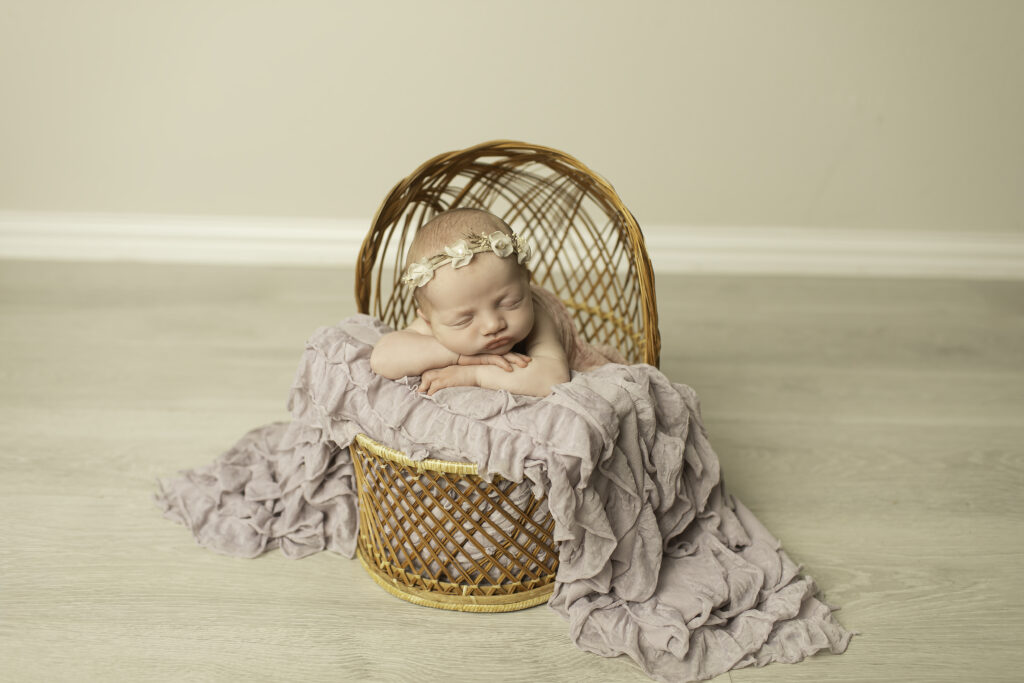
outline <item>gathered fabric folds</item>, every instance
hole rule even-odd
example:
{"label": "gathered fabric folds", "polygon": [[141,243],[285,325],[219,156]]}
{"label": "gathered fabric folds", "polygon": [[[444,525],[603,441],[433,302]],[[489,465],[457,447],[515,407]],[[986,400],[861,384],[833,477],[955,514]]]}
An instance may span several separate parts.
{"label": "gathered fabric folds", "polygon": [[308,342],[289,394],[290,423],[273,423],[253,430],[213,463],[161,483],[156,498],[166,517],[188,526],[201,545],[232,556],[253,557],[275,547],[294,559],[327,549],[354,558],[358,531],[357,485],[347,445],[361,432],[415,459],[433,458],[475,463],[486,480],[496,475],[528,483],[536,496],[545,496],[554,519],[560,565],[549,607],[568,621],[571,639],[582,649],[608,657],[628,654],[653,680],[666,681],[703,680],[737,667],[797,661],[820,650],[843,653],[852,637],[817,596],[818,588],[783,551],[778,540],[724,487],[718,461],[702,425],[696,392],[647,365],[604,364],[574,376],[542,399],[470,387],[449,388],[429,397],[416,393],[417,377],[395,382],[375,375],[368,364],[372,346],[389,328],[369,316],[357,315],[329,328],[320,328]]}

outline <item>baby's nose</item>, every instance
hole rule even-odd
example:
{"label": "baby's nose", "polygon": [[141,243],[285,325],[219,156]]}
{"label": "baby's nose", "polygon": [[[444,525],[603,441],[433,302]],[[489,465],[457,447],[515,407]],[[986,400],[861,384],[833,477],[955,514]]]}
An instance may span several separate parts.
{"label": "baby's nose", "polygon": [[504,329],[506,325],[504,319],[499,315],[492,315],[485,319],[483,326],[483,330],[485,334],[494,334]]}

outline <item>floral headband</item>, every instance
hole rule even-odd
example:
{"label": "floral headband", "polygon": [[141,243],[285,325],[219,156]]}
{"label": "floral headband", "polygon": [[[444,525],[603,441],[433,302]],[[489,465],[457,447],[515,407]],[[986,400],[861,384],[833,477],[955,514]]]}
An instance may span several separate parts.
{"label": "floral headband", "polygon": [[431,280],[436,269],[450,263],[453,268],[460,268],[470,263],[476,253],[491,251],[501,258],[505,258],[516,252],[518,256],[518,263],[527,265],[533,253],[527,237],[495,231],[487,235],[482,233],[469,236],[445,247],[444,252],[423,259],[409,266],[400,280],[411,288],[420,288]]}

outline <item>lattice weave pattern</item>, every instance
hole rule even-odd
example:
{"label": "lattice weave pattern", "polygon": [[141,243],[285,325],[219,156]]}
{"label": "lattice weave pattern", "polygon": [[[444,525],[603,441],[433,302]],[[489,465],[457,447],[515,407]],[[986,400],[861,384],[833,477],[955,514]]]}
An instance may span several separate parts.
{"label": "lattice weave pattern", "polygon": [[477,599],[477,603],[496,605],[523,600],[523,593],[544,591],[544,597],[552,588],[558,561],[552,542],[553,520],[543,501],[533,498],[522,484],[497,478],[491,484],[474,475],[458,474],[404,465],[382,454],[361,436],[350,447],[359,480],[360,532],[358,543],[360,554],[394,583],[435,594]]}
{"label": "lattice weave pattern", "polygon": [[571,310],[582,337],[592,343],[613,345],[631,362],[658,363],[660,350],[653,274],[638,224],[608,183],[570,156],[556,150],[518,142],[498,141],[435,157],[395,186],[381,206],[362,246],[356,277],[356,295],[359,311],[372,314],[397,329],[411,323],[416,312],[412,293],[399,283],[407,251],[417,228],[441,211],[459,207],[483,208],[503,218],[516,232],[530,238],[535,250],[531,268],[535,281],[560,297]]}

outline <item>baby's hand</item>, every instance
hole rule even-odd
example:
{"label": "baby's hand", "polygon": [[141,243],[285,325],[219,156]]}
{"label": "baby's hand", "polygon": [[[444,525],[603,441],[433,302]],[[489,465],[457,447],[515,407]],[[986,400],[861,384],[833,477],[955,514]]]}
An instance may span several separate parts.
{"label": "baby's hand", "polygon": [[475,368],[457,365],[446,367],[428,370],[422,374],[418,392],[432,395],[441,389],[456,386],[478,386]]}
{"label": "baby's hand", "polygon": [[460,355],[458,359],[458,365],[466,366],[471,365],[494,365],[499,367],[508,372],[513,372],[512,364],[525,368],[532,359],[528,355],[510,352],[502,355],[496,354]]}

